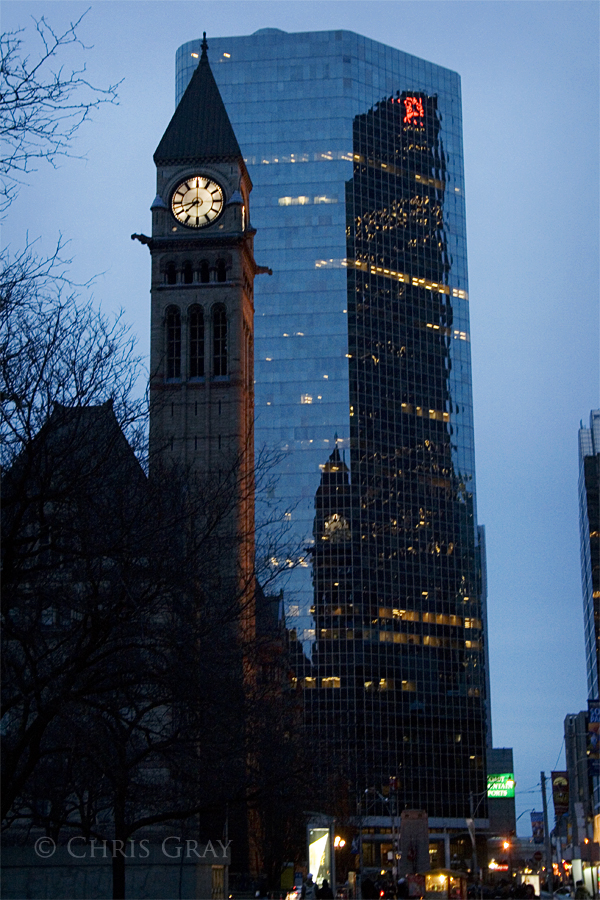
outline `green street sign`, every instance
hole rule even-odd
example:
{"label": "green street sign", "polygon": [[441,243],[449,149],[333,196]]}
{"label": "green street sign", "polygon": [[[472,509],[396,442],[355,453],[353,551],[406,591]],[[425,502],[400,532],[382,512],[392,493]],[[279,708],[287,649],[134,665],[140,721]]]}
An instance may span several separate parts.
{"label": "green street sign", "polygon": [[505,773],[503,774],[489,774],[487,780],[487,794],[488,798],[514,798],[515,794],[515,781],[513,773]]}

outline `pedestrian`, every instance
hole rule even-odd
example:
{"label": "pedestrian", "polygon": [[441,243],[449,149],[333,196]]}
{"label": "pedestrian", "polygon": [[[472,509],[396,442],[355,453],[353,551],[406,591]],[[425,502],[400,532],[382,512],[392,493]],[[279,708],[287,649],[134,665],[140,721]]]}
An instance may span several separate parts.
{"label": "pedestrian", "polygon": [[576,883],[575,900],[585,900],[585,898],[589,898],[589,893],[582,880],[578,880]]}
{"label": "pedestrian", "polygon": [[334,900],[334,894],[332,889],[327,879],[325,878],[322,883],[321,887],[319,891],[319,900]]}
{"label": "pedestrian", "polygon": [[307,876],[306,882],[303,884],[302,889],[301,896],[302,900],[317,900],[316,884],[313,881],[313,877],[310,872]]}
{"label": "pedestrian", "polygon": [[403,900],[410,897],[410,892],[408,883],[405,878],[401,878],[398,882],[397,889],[397,897]]}

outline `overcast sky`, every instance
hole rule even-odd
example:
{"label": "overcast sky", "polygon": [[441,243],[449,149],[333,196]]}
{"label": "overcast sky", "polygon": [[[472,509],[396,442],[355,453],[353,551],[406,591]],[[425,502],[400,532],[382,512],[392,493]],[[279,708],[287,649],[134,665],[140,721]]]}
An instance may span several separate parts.
{"label": "overcast sky", "polygon": [[247,34],[268,26],[291,31],[342,29],[354,31],[459,72],[462,79],[478,506],[478,518],[487,528],[491,678],[494,745],[514,747],[519,833],[530,833],[528,809],[541,809],[540,772],[564,767],[563,719],[586,706],[577,498],[577,432],[581,418],[588,423],[590,409],[599,407],[598,206],[598,4],[594,2],[381,2],[334,0],[283,2],[105,0],[101,2],[2,2],[2,31],[25,28],[28,48],[35,54],[32,19],[44,15],[57,31],[89,9],[78,32],[90,49],[69,54],[75,65],[85,57],[89,80],[100,87],[120,81],[119,105],[103,108],[81,129],[74,149],[83,159],[67,160],[56,170],[42,166],[23,189],[3,229],[3,242],[15,249],[38,236],[40,249],[50,249],[61,234],[70,241],[73,277],[82,282],[97,274],[93,293],[107,310],[123,307],[144,352],[148,348],[150,263],[147,249],[129,239],[132,232],[151,232],[150,206],[156,190],[152,155],[174,110],[174,55],[179,44],[197,37]]}

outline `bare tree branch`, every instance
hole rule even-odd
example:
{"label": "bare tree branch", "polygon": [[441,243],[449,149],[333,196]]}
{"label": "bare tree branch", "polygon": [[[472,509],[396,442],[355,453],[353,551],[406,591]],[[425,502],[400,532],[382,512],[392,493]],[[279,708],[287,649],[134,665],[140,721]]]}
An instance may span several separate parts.
{"label": "bare tree branch", "polygon": [[35,161],[44,160],[55,166],[60,157],[73,157],[72,142],[77,130],[93,111],[105,103],[117,103],[117,83],[104,89],[96,87],[86,79],[86,67],[70,69],[62,64],[61,58],[69,46],[74,45],[87,49],[76,33],[86,12],[62,33],[54,31],[44,17],[34,21],[41,46],[36,58],[22,55],[24,29],[3,34],[0,38],[1,55],[0,68],[0,141],[3,147],[0,158],[0,174],[2,181],[0,192],[0,211],[4,211],[15,199],[25,176],[35,170]]}
{"label": "bare tree branch", "polygon": [[111,400],[120,425],[137,450],[142,451],[141,437],[145,429],[147,408],[143,394],[146,378],[143,358],[135,353],[136,340],[121,313],[111,317],[106,315],[89,300],[81,302],[68,275],[68,261],[62,257],[62,244],[50,257],[39,257],[31,244],[11,259],[6,250],[0,256],[0,464],[7,469],[49,418],[56,403],[69,407],[98,404]]}

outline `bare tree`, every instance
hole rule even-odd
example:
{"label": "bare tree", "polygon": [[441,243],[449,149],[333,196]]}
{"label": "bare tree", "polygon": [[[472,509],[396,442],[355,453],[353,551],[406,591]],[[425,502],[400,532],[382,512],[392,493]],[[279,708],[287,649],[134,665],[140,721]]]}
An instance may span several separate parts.
{"label": "bare tree", "polygon": [[71,407],[97,404],[111,399],[120,425],[136,448],[141,448],[140,435],[146,423],[147,411],[144,395],[146,378],[143,358],[135,353],[136,340],[121,313],[111,317],[106,315],[89,300],[81,300],[67,274],[68,260],[61,259],[61,247],[50,257],[39,257],[31,245],[11,259],[7,250],[1,254],[0,281],[0,464],[8,469],[49,418],[55,403]]}
{"label": "bare tree", "polygon": [[[259,460],[251,473],[236,459],[217,476],[195,484],[193,473],[165,471],[154,464],[151,483],[144,470],[147,402],[139,383],[145,368],[122,316],[107,317],[70,282],[62,245],[51,257],[40,257],[31,245],[15,255],[0,257],[0,444],[4,470],[2,531],[3,821],[8,828],[41,828],[56,837],[73,832],[125,841],[134,833],[171,821],[197,824],[196,816],[236,804],[271,811],[289,799],[282,786],[294,774],[288,745],[296,704],[284,678],[273,696],[273,679],[259,674],[273,668],[272,634],[240,640],[240,622],[256,612],[258,579],[266,584],[298,557],[271,535],[280,512],[270,509],[266,544],[257,555],[266,565],[231,581],[231,543],[249,538],[231,532],[232,505],[262,482],[267,496],[271,463]],[[80,44],[76,31],[81,19],[59,35],[42,18],[35,25],[43,47],[36,61],[23,57],[21,31],[2,38],[0,132],[8,149],[0,160],[2,209],[17,197],[19,185],[41,158],[53,164],[72,153],[76,128],[103,102],[115,102],[115,85],[100,91],[88,83],[84,70],[65,70],[60,61],[68,45]],[[113,895],[125,896],[124,858],[114,857]]]}
{"label": "bare tree", "polygon": [[[59,407],[14,463],[4,479],[3,558],[3,815],[7,827],[41,827],[56,837],[73,832],[125,842],[138,831],[232,806],[260,805],[265,794],[294,774],[279,738],[289,684],[272,676],[274,666],[282,672],[269,628],[249,638],[241,625],[256,606],[256,572],[246,574],[252,584],[229,577],[239,535],[230,531],[231,513],[242,492],[253,489],[254,476],[235,477],[246,469],[235,459],[217,475],[199,480],[191,473],[156,468],[150,483],[126,443],[109,403],[99,407]],[[113,859],[114,897],[124,897],[125,859],[117,853]],[[257,753],[262,744],[270,748],[271,762],[266,766]]]}
{"label": "bare tree", "polygon": [[23,29],[0,36],[1,53],[0,74],[0,138],[3,148],[0,158],[0,174],[2,181],[0,192],[0,210],[5,210],[18,195],[19,186],[38,160],[45,160],[54,166],[60,158],[73,156],[73,137],[80,126],[101,104],[117,102],[117,85],[111,85],[104,89],[95,87],[87,80],[85,66],[79,69],[65,68],[63,58],[69,47],[75,45],[88,50],[78,37],[77,30],[85,16],[81,17],[64,31],[56,32],[43,17],[34,21],[40,45],[37,55],[33,58],[23,55]]}

